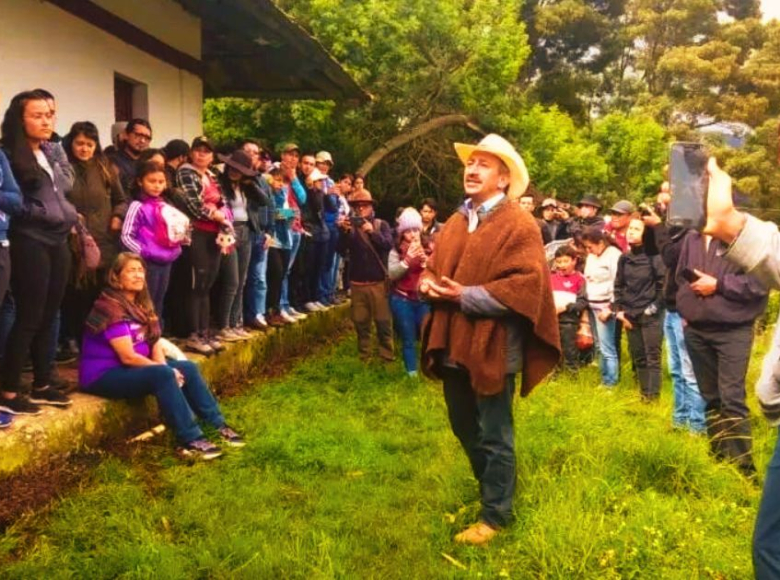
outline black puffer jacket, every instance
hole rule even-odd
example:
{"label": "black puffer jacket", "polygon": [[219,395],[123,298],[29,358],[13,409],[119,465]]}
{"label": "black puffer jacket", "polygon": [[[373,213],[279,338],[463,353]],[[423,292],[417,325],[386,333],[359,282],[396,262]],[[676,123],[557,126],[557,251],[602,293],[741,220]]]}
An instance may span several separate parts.
{"label": "black puffer jacket", "polygon": [[615,312],[624,311],[629,320],[638,320],[644,311],[653,304],[657,312],[663,308],[663,283],[666,270],[659,255],[651,256],[645,253],[644,249],[640,246],[631,248],[630,252],[621,256],[618,265],[614,289],[614,308]]}

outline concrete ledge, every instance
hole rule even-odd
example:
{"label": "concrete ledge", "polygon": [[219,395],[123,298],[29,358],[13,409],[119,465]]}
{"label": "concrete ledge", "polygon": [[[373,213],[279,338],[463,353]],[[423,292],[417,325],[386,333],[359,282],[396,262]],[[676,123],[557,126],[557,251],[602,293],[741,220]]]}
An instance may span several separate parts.
{"label": "concrete ledge", "polygon": [[[42,416],[17,416],[12,426],[0,433],[0,474],[6,475],[23,468],[45,461],[49,458],[85,448],[98,446],[105,437],[128,435],[131,427],[149,424],[150,418],[156,417],[156,404],[152,397],[134,401],[111,401],[77,392],[71,395],[73,403],[67,410],[44,406]],[[345,304],[326,311],[310,314],[308,318],[294,325],[268,331],[264,333],[256,332],[252,340],[231,344],[224,352],[210,358],[196,355],[189,357],[198,363],[208,383],[217,394],[225,388],[250,381],[275,362],[306,351],[314,338],[325,338],[335,335],[349,314],[349,306]],[[61,373],[72,379],[75,369],[61,369]]]}

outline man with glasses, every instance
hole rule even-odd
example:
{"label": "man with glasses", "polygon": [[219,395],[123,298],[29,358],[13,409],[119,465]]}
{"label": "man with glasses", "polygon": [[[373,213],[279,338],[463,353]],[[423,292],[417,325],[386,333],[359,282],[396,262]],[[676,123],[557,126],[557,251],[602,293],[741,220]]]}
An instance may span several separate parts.
{"label": "man with glasses", "polygon": [[121,146],[108,157],[116,169],[122,186],[127,194],[131,191],[135,178],[135,170],[136,162],[142,151],[149,148],[152,138],[152,131],[150,123],[144,119],[137,118],[129,121],[125,129],[125,139]]}

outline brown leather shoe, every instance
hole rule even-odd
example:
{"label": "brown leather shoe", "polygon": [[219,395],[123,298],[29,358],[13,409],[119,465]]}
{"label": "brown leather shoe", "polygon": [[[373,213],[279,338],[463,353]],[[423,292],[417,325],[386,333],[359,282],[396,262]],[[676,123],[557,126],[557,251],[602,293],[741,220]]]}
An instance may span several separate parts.
{"label": "brown leather shoe", "polygon": [[282,327],[287,325],[288,323],[282,318],[280,314],[275,313],[273,314],[269,314],[266,318],[268,325],[272,327]]}
{"label": "brown leather shoe", "polygon": [[498,532],[498,529],[492,527],[483,522],[477,522],[458,534],[454,538],[456,542],[466,544],[478,546],[483,545],[490,541]]}

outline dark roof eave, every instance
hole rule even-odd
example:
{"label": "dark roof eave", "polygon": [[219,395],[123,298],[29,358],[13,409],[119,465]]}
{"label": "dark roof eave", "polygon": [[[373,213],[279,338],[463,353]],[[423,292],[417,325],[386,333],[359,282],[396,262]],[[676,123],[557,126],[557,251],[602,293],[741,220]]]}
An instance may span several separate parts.
{"label": "dark roof eave", "polygon": [[[373,100],[328,52],[323,45],[283,12],[270,0],[222,0],[219,8],[209,0],[177,0],[184,8],[200,17],[205,22],[216,23],[237,34],[251,54],[234,54],[246,59],[247,66],[241,68],[245,71],[257,70],[258,86],[247,85],[247,79],[253,76],[245,73],[234,78],[224,66],[225,59],[230,59],[232,55],[220,54],[210,55],[207,51],[209,38],[203,38],[204,91],[207,96],[245,96],[255,98],[307,99],[345,101],[358,105]],[[255,43],[254,38],[269,38],[277,49],[280,45],[294,57],[309,59],[307,69],[316,68],[319,76],[313,87],[306,87],[307,82],[298,83],[304,86],[275,87],[267,89],[262,86],[262,69],[252,66],[254,59],[259,57],[263,50],[263,46]],[[222,68],[225,75],[212,75],[207,71]],[[252,55],[251,51],[257,51],[257,56]],[[204,36],[208,32],[204,25]]]}

